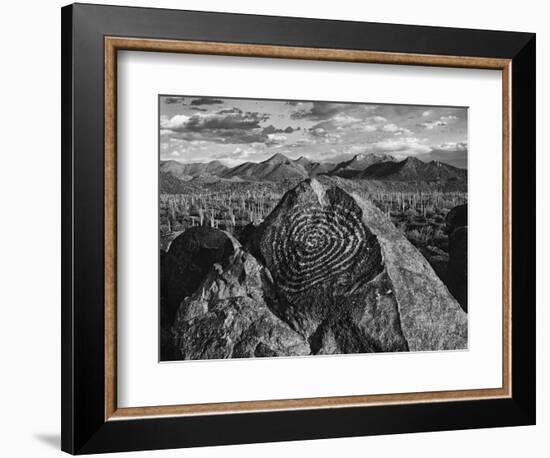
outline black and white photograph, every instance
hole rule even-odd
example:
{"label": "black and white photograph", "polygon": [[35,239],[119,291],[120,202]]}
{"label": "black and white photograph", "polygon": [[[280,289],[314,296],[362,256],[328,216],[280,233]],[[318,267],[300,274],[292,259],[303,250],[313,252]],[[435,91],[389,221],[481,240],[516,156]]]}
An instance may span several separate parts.
{"label": "black and white photograph", "polygon": [[0,391],[4,430],[0,455],[9,458],[55,458],[80,455],[131,458],[362,458],[366,457],[473,458],[483,450],[498,458],[547,457],[550,432],[549,358],[550,300],[550,204],[549,112],[550,34],[543,1],[507,2],[504,8],[476,0],[444,5],[437,1],[336,2],[185,0],[93,0],[82,3],[31,0],[4,3],[1,32],[3,48],[1,194],[3,223],[0,228],[2,387]]}
{"label": "black and white photograph", "polygon": [[345,354],[461,350],[468,349],[467,286],[467,221],[468,107],[431,106],[286,100],[272,100],[160,94],[159,101],[160,361]]}

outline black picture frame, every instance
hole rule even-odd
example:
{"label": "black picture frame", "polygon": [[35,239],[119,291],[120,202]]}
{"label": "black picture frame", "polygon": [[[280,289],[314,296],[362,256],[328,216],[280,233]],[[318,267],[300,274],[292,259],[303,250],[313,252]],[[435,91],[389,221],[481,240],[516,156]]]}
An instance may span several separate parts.
{"label": "black picture frame", "polygon": [[[535,34],[525,33],[295,18],[79,4],[62,7],[62,387],[62,450],[77,454],[310,439],[524,425],[535,425],[535,362],[536,358],[535,301],[535,107]],[[104,40],[106,36],[202,41],[375,51],[385,52],[511,59],[512,155],[512,331],[512,394],[510,398],[314,409],[228,414],[105,420],[104,227]]]}

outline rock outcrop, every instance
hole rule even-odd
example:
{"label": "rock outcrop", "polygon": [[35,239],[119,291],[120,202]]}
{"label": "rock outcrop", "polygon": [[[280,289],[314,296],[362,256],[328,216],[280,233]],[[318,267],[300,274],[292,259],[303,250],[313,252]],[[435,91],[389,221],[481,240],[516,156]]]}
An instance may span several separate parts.
{"label": "rock outcrop", "polygon": [[215,263],[226,264],[234,249],[230,238],[222,231],[207,227],[193,227],[184,232],[172,241],[166,254],[162,255],[161,262],[161,298],[163,302],[161,310],[161,325],[166,328],[173,324],[176,312],[182,300],[194,292]]}
{"label": "rock outcrop", "polygon": [[251,252],[261,259],[273,277],[273,294],[266,296],[267,305],[295,330],[309,340],[312,353],[337,353],[439,350],[467,348],[467,317],[425,259],[375,206],[351,191],[338,186],[327,176],[318,179],[306,180],[285,195],[279,204],[255,233],[250,245]]}
{"label": "rock outcrop", "polygon": [[[374,205],[329,176],[306,180],[286,193],[272,213],[243,239],[244,248],[231,236],[220,231],[210,234],[214,241],[208,262],[210,266],[199,283],[179,280],[184,287],[171,331],[175,359],[205,359],[325,354],[463,349],[467,347],[467,316],[422,255]],[[187,232],[173,242],[167,255],[188,255],[190,241],[197,239]],[[201,258],[201,267],[207,264],[198,251],[206,249],[202,240],[193,256],[193,266]]]}
{"label": "rock outcrop", "polygon": [[452,209],[448,214],[446,218],[446,229],[449,239],[449,262],[446,275],[448,288],[460,304],[464,311],[468,311],[467,282],[467,205],[461,205]]}
{"label": "rock outcrop", "polygon": [[305,355],[310,353],[309,345],[301,336],[273,314],[264,301],[265,291],[270,289],[268,278],[264,267],[250,254],[242,250],[238,242],[232,238],[234,251],[225,267],[219,264],[215,264],[193,295],[186,298],[181,304],[172,330],[176,352],[175,359],[210,359]]}

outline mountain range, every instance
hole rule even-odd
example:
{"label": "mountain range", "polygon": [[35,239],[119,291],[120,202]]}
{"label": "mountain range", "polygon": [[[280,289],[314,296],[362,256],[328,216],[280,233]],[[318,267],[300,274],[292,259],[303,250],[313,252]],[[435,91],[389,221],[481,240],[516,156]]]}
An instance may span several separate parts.
{"label": "mountain range", "polygon": [[232,168],[225,166],[221,161],[214,161],[206,163],[182,163],[172,160],[160,162],[161,179],[171,176],[181,181],[200,184],[206,182],[221,181],[264,181],[279,182],[285,180],[302,179],[323,174],[350,179],[360,179],[411,182],[466,182],[467,171],[439,161],[425,162],[411,156],[399,161],[391,155],[380,153],[358,154],[348,160],[337,163],[312,161],[303,156],[297,159],[290,159],[279,152],[268,159],[259,163],[253,162],[245,162]]}
{"label": "mountain range", "polygon": [[221,161],[213,161],[206,163],[182,163],[178,161],[170,160],[160,162],[160,173],[168,173],[181,180],[186,181],[192,180],[194,178],[206,175],[211,175],[218,176],[229,169]]}
{"label": "mountain range", "polygon": [[382,163],[395,163],[396,159],[391,155],[380,153],[372,153],[368,154],[358,154],[349,160],[338,163],[333,169],[329,171],[331,175],[336,175],[345,178],[355,178],[373,164]]}

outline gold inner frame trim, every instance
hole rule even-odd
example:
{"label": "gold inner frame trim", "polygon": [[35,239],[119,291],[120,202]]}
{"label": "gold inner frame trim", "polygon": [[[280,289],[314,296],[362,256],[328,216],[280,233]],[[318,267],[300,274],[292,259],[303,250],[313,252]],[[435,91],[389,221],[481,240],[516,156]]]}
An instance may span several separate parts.
{"label": "gold inner frame trim", "polygon": [[[511,397],[512,389],[511,342],[511,176],[511,60],[489,58],[412,54],[350,50],[243,44],[113,37],[105,37],[104,104],[104,155],[105,183],[104,200],[105,231],[104,235],[105,249],[104,283],[105,293],[105,352],[104,409],[106,421],[135,419],[147,417],[203,415],[266,411],[353,407],[378,405],[488,399]],[[502,387],[498,388],[371,395],[364,395],[236,402],[119,408],[117,402],[117,342],[116,283],[117,261],[116,255],[117,239],[117,147],[116,143],[117,121],[117,54],[118,50],[236,56],[388,64],[488,69],[502,71],[502,205],[503,243],[502,250],[503,262],[502,271],[503,279],[502,302],[503,321],[502,334]]]}

